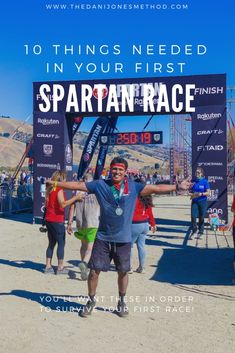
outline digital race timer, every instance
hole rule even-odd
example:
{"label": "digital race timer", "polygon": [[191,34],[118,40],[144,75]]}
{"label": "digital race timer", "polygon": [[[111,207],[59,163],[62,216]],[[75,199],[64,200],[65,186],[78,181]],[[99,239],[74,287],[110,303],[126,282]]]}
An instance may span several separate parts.
{"label": "digital race timer", "polygon": [[127,132],[115,133],[103,135],[100,138],[100,144],[103,145],[136,145],[155,144],[162,144],[163,142],[163,136],[162,131],[154,131],[149,132],[145,131],[143,132]]}

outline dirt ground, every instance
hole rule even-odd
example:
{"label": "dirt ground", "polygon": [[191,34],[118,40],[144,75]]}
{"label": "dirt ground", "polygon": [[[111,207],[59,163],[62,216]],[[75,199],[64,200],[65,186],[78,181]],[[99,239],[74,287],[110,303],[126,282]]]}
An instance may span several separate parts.
{"label": "dirt ground", "polygon": [[[132,273],[129,277],[129,285],[127,299],[129,310],[129,317],[122,319],[114,313],[117,297],[117,276],[112,266],[110,272],[101,274],[97,294],[97,307],[91,317],[84,319],[78,316],[78,312],[83,307],[87,293],[87,284],[79,279],[79,270],[77,266],[79,258],[79,241],[74,237],[67,237],[66,250],[66,265],[70,270],[69,276],[44,275],[42,271],[44,266],[47,235],[39,232],[39,226],[27,223],[31,216],[14,216],[9,219],[1,219],[0,238],[0,276],[1,280],[0,309],[1,319],[0,344],[1,352],[8,353],[93,353],[118,353],[122,352],[129,353],[155,352],[162,353],[234,353],[235,319],[235,288],[231,281],[234,276],[232,264],[233,256],[233,246],[230,231],[226,233],[207,231],[201,240],[188,240],[190,221],[190,202],[187,197],[161,196],[154,199],[155,206],[154,211],[158,225],[157,236],[149,236],[146,242],[147,254],[146,274]],[[138,264],[136,247],[133,258],[134,270]]]}

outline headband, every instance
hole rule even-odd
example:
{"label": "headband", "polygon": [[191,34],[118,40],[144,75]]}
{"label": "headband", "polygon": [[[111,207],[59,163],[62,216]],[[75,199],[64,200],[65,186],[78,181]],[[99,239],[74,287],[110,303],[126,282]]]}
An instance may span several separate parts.
{"label": "headband", "polygon": [[126,170],[126,167],[124,163],[113,163],[112,165],[111,163],[111,168],[117,167],[118,168],[124,168],[122,169]]}

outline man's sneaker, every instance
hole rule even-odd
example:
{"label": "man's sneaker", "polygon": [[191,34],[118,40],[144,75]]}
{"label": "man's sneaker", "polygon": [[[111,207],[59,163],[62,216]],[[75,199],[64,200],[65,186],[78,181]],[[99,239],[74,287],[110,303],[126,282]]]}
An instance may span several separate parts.
{"label": "man's sneaker", "polygon": [[79,268],[81,272],[81,279],[84,280],[84,281],[88,279],[88,270],[89,272],[87,264],[84,262],[82,262],[79,264]]}
{"label": "man's sneaker", "polygon": [[121,317],[126,317],[128,314],[128,309],[125,303],[125,302],[119,300],[117,305],[117,309],[116,311],[118,316]]}
{"label": "man's sneaker", "polygon": [[133,274],[133,269],[131,268],[128,272],[128,274]]}
{"label": "man's sneaker", "polygon": [[95,300],[93,301],[89,299],[86,304],[80,312],[80,316],[84,318],[90,315],[91,315],[92,312],[96,304],[96,301]]}
{"label": "man's sneaker", "polygon": [[145,274],[145,271],[143,267],[139,266],[136,270],[137,273]]}

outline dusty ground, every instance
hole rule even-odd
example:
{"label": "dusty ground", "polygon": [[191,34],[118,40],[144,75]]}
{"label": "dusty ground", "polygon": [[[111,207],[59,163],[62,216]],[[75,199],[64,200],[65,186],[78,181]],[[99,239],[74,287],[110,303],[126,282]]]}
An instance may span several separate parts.
{"label": "dusty ground", "polygon": [[[0,302],[1,319],[0,344],[0,351],[6,353],[92,353],[120,352],[131,353],[153,352],[164,353],[230,353],[234,352],[235,322],[235,289],[231,282],[233,277],[232,264],[233,251],[231,234],[215,234],[210,231],[202,240],[188,240],[190,215],[189,200],[185,197],[165,197],[155,198],[155,213],[158,224],[157,237],[149,237],[147,241],[147,258],[146,275],[134,273],[129,276],[128,303],[130,314],[128,318],[122,319],[112,313],[116,303],[117,288],[116,283],[116,274],[113,270],[101,275],[97,296],[99,300],[97,309],[90,318],[84,319],[78,317],[77,311],[85,303],[83,298],[87,293],[86,283],[79,280],[79,271],[76,265],[79,258],[79,241],[73,237],[67,239],[66,250],[66,264],[71,270],[70,277],[42,274],[47,239],[45,233],[39,233],[38,226],[20,222],[21,218],[17,216],[12,219],[1,219],[0,256],[1,285]],[[137,265],[136,249],[134,255],[134,269]]]}

